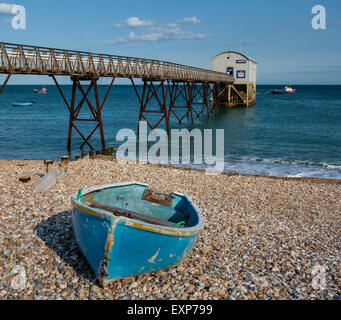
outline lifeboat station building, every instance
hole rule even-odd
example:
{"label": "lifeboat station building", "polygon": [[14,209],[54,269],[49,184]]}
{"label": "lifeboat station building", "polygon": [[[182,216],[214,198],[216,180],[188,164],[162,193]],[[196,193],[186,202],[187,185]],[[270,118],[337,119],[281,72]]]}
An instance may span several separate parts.
{"label": "lifeboat station building", "polygon": [[234,84],[223,84],[216,86],[217,93],[216,91],[215,97],[219,100],[215,103],[231,106],[241,104],[248,106],[255,104],[256,98],[256,86],[257,66],[257,62],[243,54],[235,51],[227,51],[219,54],[212,59],[212,70],[229,74],[234,76]]}

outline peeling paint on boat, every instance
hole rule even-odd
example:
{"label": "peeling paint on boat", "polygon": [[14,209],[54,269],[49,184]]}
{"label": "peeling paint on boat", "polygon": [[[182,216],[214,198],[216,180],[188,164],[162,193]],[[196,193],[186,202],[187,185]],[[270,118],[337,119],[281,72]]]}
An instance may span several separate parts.
{"label": "peeling paint on boat", "polygon": [[149,259],[148,260],[149,263],[154,263],[155,265],[155,260],[157,257],[160,251],[160,247],[154,256],[153,256]]}

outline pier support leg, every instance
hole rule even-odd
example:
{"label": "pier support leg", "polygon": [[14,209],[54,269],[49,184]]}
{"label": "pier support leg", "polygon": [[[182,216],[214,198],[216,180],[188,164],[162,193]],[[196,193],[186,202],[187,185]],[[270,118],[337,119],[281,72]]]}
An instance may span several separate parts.
{"label": "pier support leg", "polygon": [[[102,116],[102,110],[106,101],[115,79],[114,77],[111,82],[104,98],[102,102],[100,102],[97,83],[98,78],[93,78],[71,77],[73,83],[72,88],[72,93],[70,105],[68,102],[64,94],[55,77],[51,75],[70,113],[69,122],[68,136],[68,140],[67,145],[68,151],[71,151],[72,132],[74,128],[84,141],[81,146],[82,149],[86,143],[92,151],[93,149],[92,145],[89,142],[90,139],[97,130],[99,130],[101,141],[102,149],[105,149],[105,143],[103,127]],[[85,137],[75,123],[78,122],[95,122],[95,127],[87,137]],[[90,118],[80,118],[79,115],[86,101],[91,114]],[[85,93],[82,84],[81,86],[81,81],[91,81]],[[82,97],[80,101],[76,107],[76,101],[77,89],[81,93]],[[92,104],[90,100],[89,95],[92,89],[95,97],[95,104]]]}
{"label": "pier support leg", "polygon": [[216,104],[216,92],[217,92],[216,88],[216,84],[211,84],[210,87],[210,111],[212,114],[215,110]]}
{"label": "pier support leg", "polygon": [[232,86],[228,85],[228,107],[230,107],[232,101],[231,96],[231,87]]}
{"label": "pier support leg", "polygon": [[219,106],[228,105],[228,106],[230,105],[229,100],[229,85],[225,84],[215,85],[215,86],[215,104]]}
{"label": "pier support leg", "polygon": [[[159,81],[155,80],[148,80],[144,79],[142,93],[140,94],[132,78],[130,78],[134,89],[139,101],[140,105],[140,109],[137,132],[139,136],[140,130],[140,122],[144,120],[152,131],[155,129],[162,123],[163,119],[165,122],[167,134],[169,135],[169,120],[167,108],[167,99],[170,88],[170,82],[163,80]],[[151,119],[147,119],[149,114],[160,114],[161,118],[157,122],[156,124],[152,124]],[[155,84],[155,82],[159,82],[159,85]]]}
{"label": "pier support leg", "polygon": [[3,91],[7,84],[7,83],[9,80],[11,76],[11,74],[8,74],[3,84],[0,89],[0,95],[1,95]]}
{"label": "pier support leg", "polygon": [[237,100],[240,100],[235,104],[243,104],[247,106],[248,106],[248,99],[247,95],[247,91],[246,87],[244,92],[243,86],[231,85],[231,87],[237,96]]}
{"label": "pier support leg", "polygon": [[[194,84],[190,82],[184,82],[182,86],[179,81],[173,81],[172,85],[172,89],[170,91],[170,104],[168,118],[172,114],[175,116],[179,123],[181,123],[185,117],[190,118],[193,124],[193,88]],[[185,109],[185,113],[181,115],[178,114],[180,113],[175,111],[179,109]]]}
{"label": "pier support leg", "polygon": [[[193,85],[192,96],[192,110],[196,115],[198,119],[202,113],[203,114],[206,109],[208,117],[209,117],[208,93],[209,89],[209,85],[206,83],[202,83],[200,84],[196,83]],[[200,106],[200,110],[196,110],[195,107],[196,105]]]}

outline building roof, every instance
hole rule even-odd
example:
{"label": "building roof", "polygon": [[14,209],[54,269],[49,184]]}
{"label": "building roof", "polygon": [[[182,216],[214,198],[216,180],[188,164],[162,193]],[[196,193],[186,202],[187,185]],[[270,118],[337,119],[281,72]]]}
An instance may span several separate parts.
{"label": "building roof", "polygon": [[259,64],[256,61],[242,53],[235,51],[229,50],[231,51],[225,51],[220,53],[215,56],[212,60],[218,56],[223,54],[230,53],[235,53],[240,55],[244,57],[248,60],[250,60],[257,64]]}

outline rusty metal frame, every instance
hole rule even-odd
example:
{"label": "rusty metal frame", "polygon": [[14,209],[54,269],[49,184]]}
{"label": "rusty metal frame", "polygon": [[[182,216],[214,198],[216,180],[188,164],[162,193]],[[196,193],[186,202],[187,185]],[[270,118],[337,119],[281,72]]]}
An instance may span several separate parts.
{"label": "rusty metal frame", "polygon": [[[114,76],[108,88],[105,96],[101,103],[98,92],[97,78],[81,78],[76,76],[71,78],[72,82],[72,91],[71,102],[69,103],[66,98],[54,75],[50,76],[52,77],[70,113],[69,118],[69,122],[68,137],[67,148],[69,152],[71,150],[72,132],[74,128],[84,141],[81,146],[82,149],[86,143],[92,150],[93,148],[89,141],[90,139],[97,130],[99,130],[102,145],[102,149],[105,149],[105,143],[103,127],[102,114],[102,110],[115,80]],[[96,124],[93,129],[87,137],[85,137],[76,125],[75,122],[95,122]],[[78,118],[79,114],[86,101],[92,115],[92,118]],[[81,93],[82,97],[81,101],[79,102],[77,106],[75,105],[76,99],[77,89]],[[92,89],[95,97],[95,105],[92,104],[88,96]],[[86,91],[84,91],[83,87],[80,81],[91,81]]]}
{"label": "rusty metal frame", "polygon": [[[192,96],[192,110],[196,115],[198,119],[205,111],[206,110],[208,118],[209,116],[210,110],[208,100],[209,88],[209,84],[205,82],[203,83],[195,83],[193,87]],[[200,101],[202,102],[194,102],[194,100],[199,98],[203,99]],[[200,106],[200,110],[197,111],[195,108],[196,105]]]}
{"label": "rusty metal frame", "polygon": [[[148,127],[152,130],[156,129],[160,125],[163,120],[165,120],[167,134],[169,134],[169,120],[167,108],[167,99],[170,89],[170,81],[165,81],[163,80],[159,81],[144,79],[143,82],[143,87],[141,95],[138,91],[133,78],[130,78],[134,89],[140,104],[140,109],[138,123],[137,133],[139,136],[140,130],[140,122],[143,120],[147,122]],[[160,114],[161,117],[155,126],[151,124],[150,120],[148,120],[148,114]],[[150,102],[154,100],[158,103],[159,110],[151,109]],[[158,82],[160,83],[157,86],[153,83]]]}
{"label": "rusty metal frame", "polygon": [[[168,117],[169,119],[172,113],[175,116],[179,123],[183,121],[185,117],[191,117],[191,121],[193,122],[193,110],[192,106],[193,100],[193,89],[194,83],[190,82],[183,82],[173,81],[171,90],[170,95],[170,103]],[[177,100],[181,97],[185,100],[186,105],[181,104],[177,104]],[[185,113],[180,116],[175,110],[178,109],[185,109]],[[179,83],[181,83],[183,87],[179,88]]]}
{"label": "rusty metal frame", "polygon": [[0,95],[1,95],[7,84],[11,76],[11,74],[8,74],[5,80],[0,89]]}

